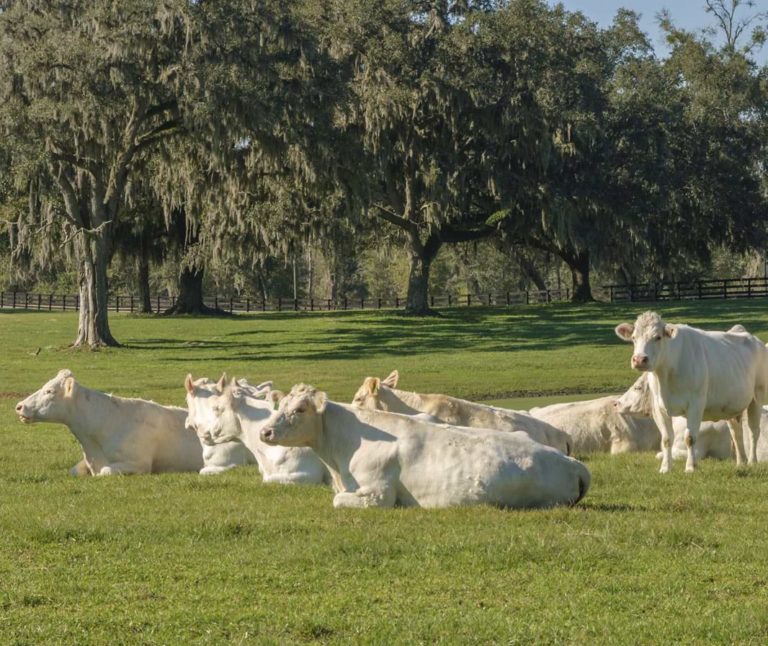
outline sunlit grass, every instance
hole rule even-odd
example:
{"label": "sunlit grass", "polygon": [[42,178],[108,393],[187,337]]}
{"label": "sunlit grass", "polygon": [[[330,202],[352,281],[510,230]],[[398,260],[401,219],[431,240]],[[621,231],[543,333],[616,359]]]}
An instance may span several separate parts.
{"label": "sunlit grass", "polygon": [[[184,374],[217,376],[222,370],[254,380],[273,379],[282,388],[303,380],[328,390],[332,397],[347,402],[365,375],[384,375],[398,367],[403,387],[493,400],[543,393],[549,401],[595,392],[621,392],[634,378],[628,366],[629,348],[614,337],[613,327],[639,309],[593,305],[449,312],[439,320],[412,320],[393,313],[260,316],[226,319],[112,317],[115,336],[127,347],[95,353],[69,351],[75,320],[71,314],[0,314],[0,432],[4,440],[0,465],[0,643],[131,643],[154,644],[225,643],[689,643],[766,643],[768,639],[768,554],[765,528],[768,494],[768,466],[738,469],[731,463],[704,461],[696,474],[686,476],[678,463],[670,476],[660,477],[654,456],[594,457],[587,462],[594,476],[590,493],[576,508],[518,512],[481,508],[438,510],[333,510],[329,488],[263,485],[253,468],[206,478],[195,474],[76,479],[66,473],[79,456],[78,445],[63,426],[23,426],[14,419],[12,404],[66,366],[86,385],[117,393],[182,404]],[[723,330],[738,321],[768,340],[768,321],[763,300],[664,307],[670,319]]]}

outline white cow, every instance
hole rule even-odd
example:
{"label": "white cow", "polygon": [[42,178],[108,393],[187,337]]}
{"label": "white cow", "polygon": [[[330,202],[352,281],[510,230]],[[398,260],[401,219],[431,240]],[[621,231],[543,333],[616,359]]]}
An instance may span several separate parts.
{"label": "white cow", "polygon": [[590,473],[583,464],[553,448],[535,442],[525,433],[440,425],[410,416],[329,402],[325,393],[300,383],[286,396],[261,432],[262,439],[270,444],[312,448],[329,468],[336,492],[334,507],[391,507],[396,505],[430,507],[485,504],[514,508],[574,504],[584,496],[590,484]]}
{"label": "white cow", "polygon": [[90,389],[78,384],[70,370],[61,370],[57,375],[36,392],[17,404],[16,412],[23,423],[44,422],[60,423],[67,426],[84,449],[84,460],[72,469],[71,473],[78,475],[92,474],[97,475],[197,471],[203,466],[201,445],[196,435],[185,428],[186,410],[140,399],[126,399]]}
{"label": "white cow", "polygon": [[[199,473],[206,475],[218,474],[239,466],[251,464],[257,464],[257,459],[249,448],[239,441],[223,442],[218,444],[211,442],[204,435],[199,437],[202,447],[202,452],[204,465]],[[196,410],[197,404],[204,400],[203,389],[213,394],[217,387],[217,383],[204,377],[193,381],[192,376],[188,374],[185,381],[185,386],[187,393],[188,414],[186,425],[191,431],[196,431],[195,425],[190,422],[198,417]],[[237,385],[251,396],[255,398],[264,398],[271,390],[271,382],[265,382],[256,386],[250,386],[245,379],[237,381]],[[196,390],[200,391],[200,395],[193,397],[188,394]]]}
{"label": "white cow", "polygon": [[[721,420],[714,422],[707,421],[701,423],[697,440],[694,449],[697,460],[707,457],[719,459],[726,459],[731,457],[732,440],[727,421]],[[658,429],[650,418],[653,413],[653,399],[647,377],[649,373],[643,373],[629,389],[614,402],[616,410],[619,414],[635,417],[649,421],[658,435]],[[687,448],[685,444],[685,432],[687,425],[686,417],[672,417],[674,436],[671,456],[675,460],[687,458]],[[658,457],[663,457],[660,452]]]}
{"label": "white cow", "polygon": [[745,331],[711,332],[683,325],[667,324],[656,312],[646,312],[637,317],[635,324],[621,323],[614,330],[621,339],[634,344],[630,367],[647,373],[653,399],[653,418],[660,430],[662,439],[662,459],[660,471],[665,474],[671,469],[673,428],[671,416],[685,416],[687,420],[685,439],[687,450],[686,472],[693,472],[696,461],[694,448],[702,420],[728,419],[737,454],[737,464],[744,461],[741,436],[741,416],[746,409],[752,438],[749,462],[755,462],[762,406],[768,395],[768,351],[763,343]]}
{"label": "white cow", "polygon": [[316,484],[330,481],[326,468],[310,449],[269,446],[260,440],[260,431],[277,404],[277,399],[283,394],[278,391],[271,391],[268,401],[251,396],[248,390],[240,387],[235,380],[227,384],[225,375],[211,388],[206,385],[197,385],[188,374],[185,384],[189,411],[188,426],[195,429],[204,445],[228,445],[235,441],[243,444],[254,457],[265,483],[283,483]]}
{"label": "white cow", "polygon": [[659,447],[659,432],[653,420],[622,415],[614,408],[615,396],[608,396],[590,400],[555,404],[531,409],[530,414],[568,433],[571,438],[572,449],[574,456],[600,452],[609,452],[614,455],[630,452],[647,451],[656,451]]}
{"label": "white cow", "polygon": [[537,419],[526,413],[472,402],[440,394],[422,394],[395,389],[400,374],[396,370],[383,380],[371,377],[366,378],[354,396],[352,406],[410,415],[423,415],[427,421],[436,421],[457,426],[490,429],[502,431],[522,431],[538,442],[555,448],[570,456],[572,450],[570,437],[563,431],[542,420]]}

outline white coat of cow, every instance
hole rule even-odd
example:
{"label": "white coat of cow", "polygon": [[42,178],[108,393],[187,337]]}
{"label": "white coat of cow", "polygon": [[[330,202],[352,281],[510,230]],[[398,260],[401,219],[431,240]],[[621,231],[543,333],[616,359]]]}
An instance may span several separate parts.
{"label": "white coat of cow", "polygon": [[696,462],[694,448],[702,420],[714,421],[728,418],[739,464],[744,461],[741,425],[741,416],[746,409],[752,440],[748,462],[755,462],[762,406],[768,394],[768,351],[761,341],[745,331],[712,332],[680,324],[667,324],[656,312],[645,312],[633,323],[623,323],[614,328],[617,335],[634,346],[630,364],[632,368],[647,373],[653,399],[653,418],[660,430],[662,441],[661,473],[667,473],[671,469],[673,434],[672,416],[686,416],[685,442],[687,447],[686,472],[694,471]]}
{"label": "white coat of cow", "polygon": [[[236,440],[217,444],[212,442],[204,434],[199,437],[201,443],[204,466],[199,472],[204,475],[209,475],[222,473],[236,467],[258,463],[256,457],[250,449],[240,441]],[[213,394],[217,387],[216,381],[205,378],[193,380],[191,375],[187,375],[185,382],[188,409],[187,426],[191,431],[196,431],[196,426],[189,421],[198,417],[196,406],[205,399],[201,392],[206,390]],[[238,380],[237,385],[251,396],[255,398],[263,398],[271,391],[271,382],[265,382],[256,386],[252,386],[245,380]],[[190,391],[199,391],[199,396],[193,397],[189,396]],[[221,388],[219,384],[219,393]]]}
{"label": "white coat of cow", "polygon": [[614,455],[630,452],[647,451],[657,451],[659,447],[659,432],[653,420],[619,414],[614,406],[615,396],[609,396],[589,400],[556,404],[530,409],[529,414],[564,431],[570,436],[573,454],[578,456],[591,453],[608,452]]}
{"label": "white coat of cow", "polygon": [[571,440],[568,434],[546,422],[535,418],[526,413],[477,403],[441,394],[423,394],[395,389],[400,374],[396,370],[383,380],[372,377],[367,377],[354,396],[352,406],[410,415],[427,415],[426,419],[456,426],[491,429],[502,431],[522,431],[538,442],[557,449],[569,456],[572,451]]}
{"label": "white coat of cow", "polygon": [[523,432],[510,432],[440,425],[410,416],[330,402],[324,392],[300,383],[286,396],[261,432],[262,439],[270,444],[312,448],[329,468],[336,492],[334,507],[391,507],[396,505],[430,507],[485,504],[508,508],[545,507],[561,504],[574,504],[584,496],[590,483],[590,473],[583,464],[555,449],[536,442]]}
{"label": "white coat of cow", "polygon": [[[703,421],[700,426],[697,440],[694,446],[694,450],[697,460],[704,458],[726,459],[731,457],[732,437],[726,420],[719,421]],[[658,435],[658,429],[651,419],[653,412],[653,399],[647,377],[649,373],[643,373],[629,389],[614,402],[616,411],[622,415],[636,417],[638,421],[643,420],[649,421]],[[674,434],[672,449],[672,459],[677,460],[687,458],[687,448],[685,444],[685,430],[687,426],[687,421],[685,417],[676,416],[672,418]]]}
{"label": "white coat of cow", "polygon": [[238,386],[235,380],[227,384],[225,376],[213,387],[197,384],[189,374],[185,381],[189,414],[187,424],[190,428],[194,428],[204,445],[228,445],[234,442],[242,443],[254,457],[265,483],[302,484],[317,484],[329,481],[329,475],[324,465],[310,449],[267,445],[261,441],[260,432],[276,405],[276,399],[283,394],[274,390],[267,401],[249,395],[249,391]]}
{"label": "white coat of cow", "polygon": [[82,475],[89,474],[98,475],[198,471],[203,465],[201,445],[195,433],[185,428],[186,410],[162,405],[141,399],[122,398],[87,388],[77,383],[70,370],[62,370],[36,392],[17,404],[16,412],[23,423],[44,422],[60,423],[67,426],[81,445],[85,459],[71,470],[72,474]]}

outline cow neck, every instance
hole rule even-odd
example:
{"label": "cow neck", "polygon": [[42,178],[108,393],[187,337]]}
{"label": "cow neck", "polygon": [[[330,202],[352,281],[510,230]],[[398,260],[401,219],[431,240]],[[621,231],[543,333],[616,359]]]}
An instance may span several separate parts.
{"label": "cow neck", "polygon": [[[392,396],[386,398],[386,402],[388,406],[387,411],[409,415],[414,415],[425,411],[426,406],[425,397],[418,393],[399,390],[386,387],[381,387],[382,394],[389,394]],[[390,405],[394,402],[394,406]]]}
{"label": "cow neck", "polygon": [[665,340],[665,351],[663,355],[664,359],[661,365],[657,365],[653,371],[658,379],[665,381],[673,379],[676,373],[674,366],[678,365],[680,354],[683,352],[686,338],[685,330],[680,325],[676,336]]}
{"label": "cow neck", "polygon": [[77,383],[72,396],[72,409],[76,409],[80,403],[87,402],[88,415],[70,416],[69,420],[65,423],[73,434],[84,447],[88,444],[94,442],[101,447],[109,435],[108,429],[115,416],[118,403],[113,396],[100,391],[92,390]]}
{"label": "cow neck", "polygon": [[345,418],[353,415],[345,407],[335,402],[327,401],[325,409],[320,416],[320,428],[317,440],[309,445],[315,452],[328,469],[336,476],[340,476],[339,456],[343,457],[342,462],[348,463],[354,448],[350,451],[349,442],[345,442],[344,424],[348,422]]}

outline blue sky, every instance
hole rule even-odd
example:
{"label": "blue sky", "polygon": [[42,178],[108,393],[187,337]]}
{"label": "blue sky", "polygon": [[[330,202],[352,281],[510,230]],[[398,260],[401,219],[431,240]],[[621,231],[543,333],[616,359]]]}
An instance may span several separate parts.
{"label": "blue sky", "polygon": [[[633,10],[641,15],[641,27],[650,36],[650,40],[659,55],[664,55],[666,49],[662,35],[656,20],[657,13],[664,8],[669,9],[676,24],[689,30],[694,30],[713,24],[710,15],[704,11],[704,0],[559,0],[567,9],[573,11],[580,11],[603,26],[610,25],[617,10],[622,7]],[[768,63],[768,46],[764,46],[756,58],[761,63]],[[768,0],[757,0],[754,11],[768,11]],[[557,4],[557,0],[550,0],[551,5]]]}

